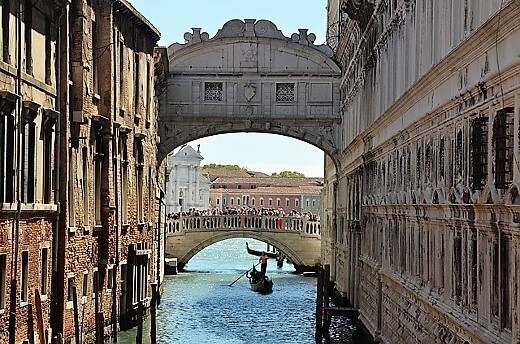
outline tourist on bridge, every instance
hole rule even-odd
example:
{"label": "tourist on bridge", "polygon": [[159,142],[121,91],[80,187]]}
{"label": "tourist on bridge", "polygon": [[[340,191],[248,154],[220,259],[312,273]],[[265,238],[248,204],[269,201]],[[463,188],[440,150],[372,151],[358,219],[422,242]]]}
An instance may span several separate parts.
{"label": "tourist on bridge", "polygon": [[262,251],[262,255],[260,256],[259,260],[261,264],[261,276],[265,278],[267,265],[268,256],[267,256],[265,251]]}

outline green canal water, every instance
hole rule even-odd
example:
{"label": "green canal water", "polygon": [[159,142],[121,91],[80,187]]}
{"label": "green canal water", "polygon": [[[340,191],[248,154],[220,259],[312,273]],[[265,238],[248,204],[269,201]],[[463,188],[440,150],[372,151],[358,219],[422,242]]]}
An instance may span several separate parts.
{"label": "green canal water", "polygon": [[[257,262],[256,257],[247,254],[245,243],[249,243],[250,247],[261,250],[266,248],[266,244],[259,241],[241,238],[227,240],[214,244],[198,253],[186,266],[186,272],[166,277],[164,291],[157,314],[157,342],[190,344],[209,343],[229,344],[250,343],[293,343],[297,344],[316,343],[314,337],[316,286],[316,278],[296,275],[292,264],[284,264],[284,268],[278,269],[273,259],[268,262],[267,274],[273,279],[274,285],[272,293],[264,295],[251,291],[245,275],[232,286],[228,285]],[[355,325],[347,319],[339,318],[333,320],[330,337],[322,343],[363,343],[364,341],[355,339]],[[119,343],[135,343],[136,329],[120,333]],[[145,343],[149,343],[149,318],[144,329]]]}

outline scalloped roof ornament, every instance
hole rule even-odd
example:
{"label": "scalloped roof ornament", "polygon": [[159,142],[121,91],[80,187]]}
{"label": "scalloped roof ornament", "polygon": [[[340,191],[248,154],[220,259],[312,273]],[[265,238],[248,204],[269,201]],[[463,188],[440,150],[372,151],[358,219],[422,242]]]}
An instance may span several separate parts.
{"label": "scalloped roof ornament", "polygon": [[237,19],[232,19],[224,24],[218,31],[214,37],[210,38],[208,32],[201,32],[201,28],[192,28],[193,32],[187,32],[184,34],[185,44],[176,43],[172,44],[168,50],[173,53],[188,46],[205,42],[214,41],[230,38],[262,38],[277,39],[307,46],[321,52],[329,58],[333,56],[333,52],[331,48],[325,44],[321,45],[315,45],[314,42],[316,38],[315,34],[309,33],[307,29],[299,29],[299,33],[293,33],[290,38],[284,36],[282,32],[277,28],[275,24],[268,20],[245,19],[244,21]]}

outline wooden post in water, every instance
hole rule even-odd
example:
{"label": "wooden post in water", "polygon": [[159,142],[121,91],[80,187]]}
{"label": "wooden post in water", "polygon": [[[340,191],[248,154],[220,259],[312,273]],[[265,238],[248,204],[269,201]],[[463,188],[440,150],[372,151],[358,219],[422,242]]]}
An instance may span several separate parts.
{"label": "wooden post in water", "polygon": [[324,333],[328,333],[330,327],[331,319],[331,314],[328,309],[330,300],[330,266],[331,265],[328,264],[324,265],[324,286],[323,284],[324,290],[323,294],[324,302],[325,315],[324,324]]}
{"label": "wooden post in water", "polygon": [[142,301],[139,301],[138,306],[137,313],[137,323],[138,323],[136,339],[136,344],[142,344],[143,338],[143,306]]}
{"label": "wooden post in water", "polygon": [[323,327],[322,329],[323,321],[322,323],[323,315],[323,282],[324,276],[323,269],[320,267],[317,272],[317,285],[316,308],[316,327],[315,336],[316,342],[320,342],[323,334]]}
{"label": "wooden post in water", "polygon": [[150,332],[151,340],[151,344],[156,344],[156,316],[157,296],[157,285],[156,283],[152,283],[152,289],[151,310],[151,327]]}
{"label": "wooden post in water", "polygon": [[79,316],[78,307],[77,292],[77,288],[74,284],[73,289],[73,313],[74,321],[75,339],[76,343],[81,343],[80,338]]}
{"label": "wooden post in water", "polygon": [[34,331],[33,314],[33,310],[32,305],[30,302],[27,306],[28,316],[27,322],[28,328],[28,343],[31,344],[35,344],[34,337]]}
{"label": "wooden post in water", "polygon": [[35,289],[35,297],[36,317],[37,329],[40,343],[45,344],[47,343],[47,337],[45,332],[44,331],[43,321],[43,317],[40,293],[38,289]]}
{"label": "wooden post in water", "polygon": [[63,335],[60,333],[58,333],[58,335],[54,337],[54,344],[63,344]]}
{"label": "wooden post in water", "polygon": [[98,344],[103,344],[104,342],[104,313],[100,311],[100,312],[97,313],[96,320],[98,325],[97,326],[97,327],[99,330],[98,334],[97,332]]}

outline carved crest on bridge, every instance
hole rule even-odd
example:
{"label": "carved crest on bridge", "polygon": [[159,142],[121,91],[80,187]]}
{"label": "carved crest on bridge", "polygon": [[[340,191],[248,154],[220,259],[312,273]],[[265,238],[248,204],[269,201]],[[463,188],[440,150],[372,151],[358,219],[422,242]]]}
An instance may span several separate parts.
{"label": "carved crest on bridge", "polygon": [[248,102],[249,102],[252,100],[256,93],[256,88],[255,86],[250,84],[246,84],[244,87],[244,95]]}

